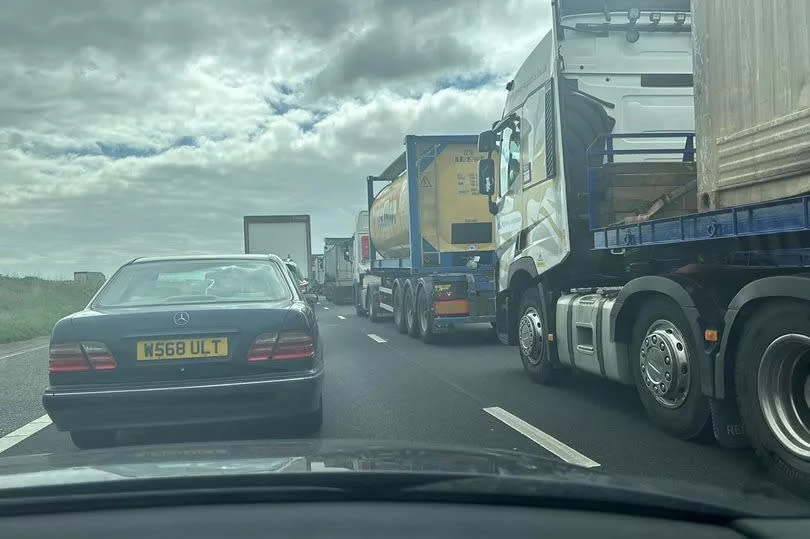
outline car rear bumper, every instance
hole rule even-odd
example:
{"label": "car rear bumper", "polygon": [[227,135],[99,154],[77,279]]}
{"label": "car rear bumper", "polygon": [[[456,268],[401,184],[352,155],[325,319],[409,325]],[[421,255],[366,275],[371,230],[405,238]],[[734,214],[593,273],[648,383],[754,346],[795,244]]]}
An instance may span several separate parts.
{"label": "car rear bumper", "polygon": [[127,428],[212,423],[234,421],[293,417],[316,411],[320,405],[322,388],[323,368],[293,375],[192,382],[181,384],[153,386],[117,386],[69,388],[48,387],[43,396],[43,406],[60,431]]}

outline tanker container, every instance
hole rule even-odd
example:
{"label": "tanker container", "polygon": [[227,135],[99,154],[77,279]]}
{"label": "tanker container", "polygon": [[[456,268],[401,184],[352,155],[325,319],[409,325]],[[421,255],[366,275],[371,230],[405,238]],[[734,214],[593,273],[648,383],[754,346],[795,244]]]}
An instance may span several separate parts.
{"label": "tanker container", "polygon": [[[373,322],[390,313],[399,331],[429,342],[460,324],[494,323],[495,262],[494,219],[490,213],[488,196],[479,194],[478,177],[478,160],[486,155],[477,150],[477,136],[406,136],[405,151],[378,176],[368,176],[367,181],[369,209],[369,269],[355,275],[355,301],[358,315],[368,314]],[[386,184],[375,193],[380,182]]]}

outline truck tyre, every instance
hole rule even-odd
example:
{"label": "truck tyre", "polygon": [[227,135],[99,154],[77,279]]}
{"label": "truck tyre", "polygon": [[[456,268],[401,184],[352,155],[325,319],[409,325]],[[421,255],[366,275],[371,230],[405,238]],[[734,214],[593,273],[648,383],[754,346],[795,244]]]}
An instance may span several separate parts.
{"label": "truck tyre", "polygon": [[424,287],[420,287],[417,294],[416,309],[416,314],[418,322],[420,335],[423,342],[430,344],[436,341],[437,334],[433,332],[433,312],[431,303],[428,300],[427,293]]}
{"label": "truck tyre", "polygon": [[[362,317],[366,316],[367,311],[361,303],[361,290],[355,287],[354,290],[354,298],[356,313],[356,315]],[[367,297],[369,295],[367,291]]]}
{"label": "truck tyre", "polygon": [[679,439],[691,439],[699,436],[710,423],[710,411],[707,398],[702,394],[701,387],[699,359],[697,353],[698,345],[688,322],[679,305],[669,298],[656,296],[643,303],[637,315],[632,334],[629,353],[636,389],[648,416],[654,424]]}
{"label": "truck tyre", "polygon": [[70,436],[73,443],[78,449],[90,449],[110,447],[114,445],[116,432],[113,430],[89,430],[85,431],[70,431]]}
{"label": "truck tyre", "polygon": [[749,319],[743,328],[735,357],[734,380],[739,411],[750,442],[761,462],[776,479],[788,488],[805,495],[810,495],[810,303],[786,300],[766,305]]}
{"label": "truck tyre", "polygon": [[379,301],[379,292],[370,290],[366,295],[367,301],[367,305],[366,307],[369,314],[369,318],[372,323],[377,323],[381,321]]}
{"label": "truck tyre", "polygon": [[415,300],[412,287],[408,287],[405,291],[403,300],[404,316],[407,333],[412,337],[419,337],[419,327],[417,319]]}
{"label": "truck tyre", "polygon": [[402,286],[396,285],[393,291],[393,307],[394,323],[398,331],[403,334],[407,333],[408,329],[406,324],[403,299]]}
{"label": "truck tyre", "polygon": [[523,292],[520,303],[518,325],[518,348],[524,369],[529,378],[535,383],[544,384],[548,383],[553,371],[553,366],[551,362],[550,353],[545,335],[547,326],[539,292],[533,285]]}

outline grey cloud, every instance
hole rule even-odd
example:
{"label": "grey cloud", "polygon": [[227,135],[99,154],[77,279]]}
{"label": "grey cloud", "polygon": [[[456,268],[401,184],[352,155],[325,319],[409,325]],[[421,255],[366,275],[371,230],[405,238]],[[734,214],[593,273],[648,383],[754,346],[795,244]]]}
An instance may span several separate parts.
{"label": "grey cloud", "polygon": [[[0,9],[0,164],[0,272],[64,276],[75,270],[98,269],[107,273],[132,256],[178,252],[231,252],[242,250],[241,216],[249,214],[311,213],[315,250],[325,235],[350,232],[355,213],[365,205],[364,176],[380,172],[401,151],[404,134],[476,133],[501,112],[503,81],[529,49],[538,25],[513,16],[531,9],[511,3],[417,0],[405,2],[330,2],[317,0],[208,2],[186,0],[166,2],[72,0],[68,2],[6,2]],[[478,71],[500,74],[483,88],[436,89],[438,83]],[[506,48],[499,34],[513,31],[516,50]],[[490,54],[481,57],[482,48],[479,41],[493,45]],[[302,95],[316,82],[315,97]]]}

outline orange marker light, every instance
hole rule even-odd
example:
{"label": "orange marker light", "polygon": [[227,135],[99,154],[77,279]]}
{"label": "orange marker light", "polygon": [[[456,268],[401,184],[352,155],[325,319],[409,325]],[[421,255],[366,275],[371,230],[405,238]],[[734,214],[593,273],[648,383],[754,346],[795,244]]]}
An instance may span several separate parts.
{"label": "orange marker light", "polygon": [[712,329],[708,329],[704,331],[704,337],[705,341],[710,342],[717,342],[719,339],[719,334],[717,330]]}

